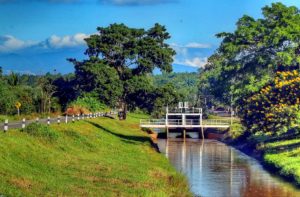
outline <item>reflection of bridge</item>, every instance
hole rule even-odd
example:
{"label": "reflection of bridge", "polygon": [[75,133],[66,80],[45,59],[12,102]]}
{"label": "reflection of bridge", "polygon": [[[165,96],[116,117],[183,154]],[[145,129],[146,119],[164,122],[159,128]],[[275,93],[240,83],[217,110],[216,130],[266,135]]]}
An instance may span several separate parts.
{"label": "reflection of bridge", "polygon": [[186,107],[178,108],[169,110],[168,106],[166,109],[166,114],[165,119],[157,119],[141,120],[140,123],[140,127],[143,128],[158,128],[165,129],[168,137],[169,129],[183,129],[183,136],[185,139],[186,133],[186,129],[197,129],[197,128],[201,129],[202,137],[203,139],[204,137],[204,129],[207,128],[229,128],[232,123],[232,118],[230,119],[203,119],[203,115],[202,110],[201,108],[190,108]]}

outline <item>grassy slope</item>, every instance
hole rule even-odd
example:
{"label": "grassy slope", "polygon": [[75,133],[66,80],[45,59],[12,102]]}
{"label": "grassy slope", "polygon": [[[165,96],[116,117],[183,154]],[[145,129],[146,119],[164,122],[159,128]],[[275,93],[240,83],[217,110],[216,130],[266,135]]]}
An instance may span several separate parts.
{"label": "grassy slope", "polygon": [[11,131],[5,134],[0,133],[0,194],[7,196],[127,196],[190,196],[189,189],[186,179],[178,173],[174,169],[163,155],[157,153],[150,145],[149,139],[144,133],[140,131],[137,123],[142,115],[130,115],[127,121],[122,122],[106,118],[102,118],[77,122],[73,124],[63,125],[53,125],[52,127],[59,133],[59,137],[56,141],[52,142],[17,131]]}
{"label": "grassy slope", "polygon": [[[254,152],[262,154],[262,161],[270,167],[274,168],[278,170],[279,174],[285,177],[292,179],[298,185],[300,185],[300,138],[294,138],[296,139],[283,140],[279,140],[274,142],[264,143],[260,145],[254,150],[250,150],[253,154]],[[240,123],[236,121],[232,127],[229,132],[229,139],[232,139],[228,142],[234,142],[237,144],[237,148],[241,148],[245,145],[249,144],[249,141],[237,141],[239,136],[243,133],[244,129]],[[264,137],[265,139],[261,139],[263,141],[268,138]],[[259,139],[254,140],[259,141]],[[249,151],[248,149],[244,151]],[[253,140],[255,139],[250,139]]]}
{"label": "grassy slope", "polygon": [[266,144],[264,148],[265,153],[264,156],[264,161],[269,165],[274,167],[279,170],[279,173],[284,176],[295,180],[296,184],[300,185],[300,149],[299,147],[300,139],[294,139],[290,140],[285,140],[277,142],[269,143]]}

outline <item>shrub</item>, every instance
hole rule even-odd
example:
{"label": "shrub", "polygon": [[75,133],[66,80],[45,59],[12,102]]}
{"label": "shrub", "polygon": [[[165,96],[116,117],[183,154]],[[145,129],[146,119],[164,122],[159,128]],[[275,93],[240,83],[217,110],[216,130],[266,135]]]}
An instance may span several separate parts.
{"label": "shrub", "polygon": [[59,136],[57,132],[48,126],[38,123],[32,123],[20,131],[25,132],[32,136],[46,139],[51,141],[56,140]]}
{"label": "shrub", "polygon": [[300,76],[297,70],[277,72],[275,77],[273,81],[268,85],[263,88],[258,92],[247,98],[241,103],[242,121],[249,131],[253,133],[261,132],[266,133],[271,135],[284,133],[299,124],[300,116],[299,103],[300,105]]}
{"label": "shrub", "polygon": [[[70,113],[73,113],[73,110],[76,114],[80,113],[83,114],[91,112],[103,111],[107,109],[107,106],[100,102],[99,100],[92,96],[86,95],[85,96],[77,98],[77,99],[69,104],[69,108]],[[68,109],[67,112],[68,114]]]}

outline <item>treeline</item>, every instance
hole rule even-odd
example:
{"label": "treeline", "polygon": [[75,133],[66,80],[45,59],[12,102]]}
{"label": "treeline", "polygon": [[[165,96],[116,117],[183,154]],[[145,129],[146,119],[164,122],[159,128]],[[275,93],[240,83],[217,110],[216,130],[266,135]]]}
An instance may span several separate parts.
{"label": "treeline", "polygon": [[74,75],[68,75],[52,74],[48,73],[44,75],[37,76],[35,75],[21,74],[13,72],[7,75],[2,75],[2,68],[0,68],[0,113],[7,115],[15,115],[17,112],[16,106],[15,106],[17,102],[21,103],[20,111],[22,114],[43,113],[51,113],[60,112],[66,109],[68,103],[76,98],[74,90]]}
{"label": "treeline", "polygon": [[[7,75],[1,75],[0,94],[1,94],[0,107],[0,113],[5,114],[16,114],[16,109],[15,104],[20,101],[21,105],[21,113],[50,113],[63,111],[69,113],[86,113],[86,111],[90,111],[108,108],[113,108],[118,109],[120,119],[126,119],[126,114],[128,110],[132,111],[139,110],[149,113],[157,117],[163,114],[165,106],[174,104],[187,95],[189,90],[175,90],[180,86],[178,82],[172,83],[158,82],[161,84],[154,83],[152,74],[154,69],[160,69],[162,73],[171,73],[173,59],[175,52],[165,41],[171,37],[164,26],[156,24],[151,28],[147,30],[143,29],[131,28],[123,24],[113,24],[107,27],[98,27],[98,34],[92,35],[86,39],[87,47],[86,51],[87,59],[81,61],[71,58],[67,60],[74,64],[75,73],[67,75],[53,74],[48,74],[41,76],[22,75],[14,73]],[[187,84],[185,87],[190,87],[195,84],[195,80],[189,81],[185,79]]]}
{"label": "treeline", "polygon": [[165,73],[153,76],[155,86],[158,87],[169,84],[172,84],[176,91],[180,96],[181,101],[187,101],[192,104],[193,104],[197,101],[198,97],[199,79],[199,73],[194,72],[190,73],[186,72],[184,73]]}
{"label": "treeline", "polygon": [[200,80],[201,86],[200,91],[204,94],[213,94],[215,99],[225,102],[229,105],[233,104],[238,110],[243,124],[246,128],[245,136],[261,136],[280,135],[289,132],[294,133],[299,131],[300,109],[299,105],[300,93],[299,75],[300,51],[300,12],[298,8],[293,6],[289,7],[279,3],[274,3],[270,6],[267,6],[262,9],[262,18],[257,19],[246,15],[239,19],[236,24],[237,26],[235,32],[224,32],[217,34],[218,38],[222,39],[221,43],[215,54],[210,57],[204,70],[200,75]]}

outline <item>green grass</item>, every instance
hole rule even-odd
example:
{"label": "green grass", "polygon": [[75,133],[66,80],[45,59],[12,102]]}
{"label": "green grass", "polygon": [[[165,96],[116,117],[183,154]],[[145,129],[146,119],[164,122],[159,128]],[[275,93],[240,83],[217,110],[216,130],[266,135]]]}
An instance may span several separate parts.
{"label": "green grass", "polygon": [[177,172],[163,155],[159,154],[151,147],[149,138],[145,133],[141,132],[138,126],[139,119],[147,117],[143,115],[132,114],[128,116],[128,120],[124,121],[120,121],[107,118],[101,118],[81,121],[72,124],[52,125],[50,132],[56,132],[58,137],[52,140],[40,133],[22,132],[15,130],[0,134],[0,147],[1,151],[0,158],[0,195],[9,196],[191,196],[188,184],[184,176]]}
{"label": "green grass", "polygon": [[259,147],[265,152],[263,159],[265,163],[277,169],[281,175],[290,178],[294,180],[296,184],[300,185],[300,139],[292,139],[290,140],[286,140],[278,141],[270,143],[266,143],[263,147]]}

